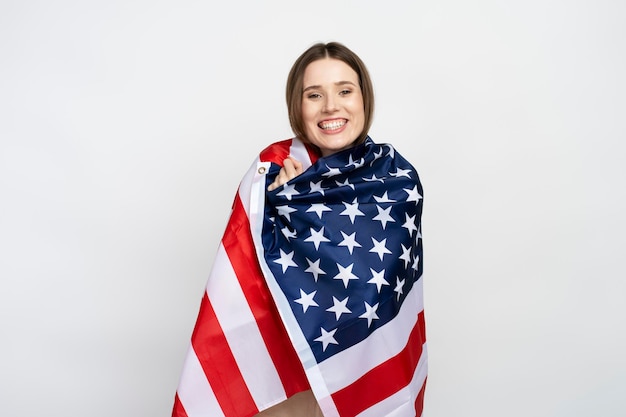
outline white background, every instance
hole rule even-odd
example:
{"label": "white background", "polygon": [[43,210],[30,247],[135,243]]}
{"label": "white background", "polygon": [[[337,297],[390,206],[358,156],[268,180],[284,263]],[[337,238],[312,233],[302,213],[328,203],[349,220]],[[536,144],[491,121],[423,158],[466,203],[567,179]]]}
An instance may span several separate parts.
{"label": "white background", "polygon": [[622,416],[626,409],[626,328],[624,253],[626,246],[626,124],[626,3],[620,0],[438,1],[242,1],[234,2],[129,0],[89,1],[0,1],[0,414],[8,416],[156,417],[168,416],[204,287],[238,182],[259,150],[271,142],[291,137],[283,95],[287,72],[297,56],[315,42],[338,40],[359,54],[372,72],[378,105],[371,135],[377,142],[390,142],[418,168],[424,187],[425,299],[430,361],[425,417]]}

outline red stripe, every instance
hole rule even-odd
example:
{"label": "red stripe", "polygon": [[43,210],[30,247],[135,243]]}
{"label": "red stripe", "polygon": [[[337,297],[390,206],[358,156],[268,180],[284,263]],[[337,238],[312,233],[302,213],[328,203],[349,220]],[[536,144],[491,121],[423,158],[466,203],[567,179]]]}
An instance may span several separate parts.
{"label": "red stripe", "polygon": [[[289,155],[293,139],[287,139],[270,145],[260,153],[259,157],[261,162],[270,162],[275,163],[282,167],[283,166],[283,162]],[[320,157],[316,150],[311,146],[305,143],[305,147],[309,156],[311,163],[314,163]]]}
{"label": "red stripe", "polygon": [[178,395],[177,393],[175,396],[173,408],[172,413],[172,417],[188,417],[188,416],[182,404]]}
{"label": "red stripe", "polygon": [[415,413],[416,417],[421,417],[422,415],[424,402],[424,398],[426,386],[426,378],[425,380],[415,402]]}
{"label": "red stripe", "polygon": [[237,195],[229,223],[222,242],[228,256],[239,281],[240,285],[257,323],[263,339],[288,397],[296,393],[310,389],[304,370],[292,345],[270,293],[257,261],[247,216],[244,209],[239,196]]}
{"label": "red stripe", "polygon": [[422,353],[422,348],[425,341],[425,332],[423,311],[418,316],[418,320],[412,330],[407,344],[403,350],[392,358],[372,369],[353,383],[331,395],[340,414],[343,417],[353,417],[366,409],[392,395],[409,384],[412,379],[420,357]]}
{"label": "red stripe", "polygon": [[222,410],[227,417],[253,416],[258,410],[242,376],[210,302],[205,292],[201,305],[196,326],[192,335],[192,346],[201,364],[208,381]]}
{"label": "red stripe", "polygon": [[289,156],[290,152],[290,148],[292,143],[292,139],[288,139],[272,144],[267,147],[260,153],[259,157],[262,162],[272,162],[282,166],[285,159]]}

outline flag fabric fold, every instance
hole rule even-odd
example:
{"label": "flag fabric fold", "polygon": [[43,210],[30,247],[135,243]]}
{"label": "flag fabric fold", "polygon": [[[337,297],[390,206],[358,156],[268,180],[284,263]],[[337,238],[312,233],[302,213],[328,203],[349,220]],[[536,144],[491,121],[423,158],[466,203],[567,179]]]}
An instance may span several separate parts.
{"label": "flag fabric fold", "polygon": [[[376,144],[368,137],[364,143],[319,160],[311,149],[295,138],[271,145],[261,153],[240,184],[231,215],[209,278],[174,403],[173,417],[207,416],[250,417],[298,392],[312,389],[324,415],[342,417],[421,416],[427,372],[426,340],[423,309],[421,216],[422,210],[422,188],[416,169],[389,144]],[[304,172],[272,192],[266,192],[288,154],[303,162]]]}

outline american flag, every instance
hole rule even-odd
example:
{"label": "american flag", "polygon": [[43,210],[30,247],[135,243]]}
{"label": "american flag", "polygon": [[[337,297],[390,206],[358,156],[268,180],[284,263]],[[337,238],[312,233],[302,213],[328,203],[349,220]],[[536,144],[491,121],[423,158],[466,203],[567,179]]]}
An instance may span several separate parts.
{"label": "american flag", "polygon": [[[301,141],[292,139],[274,144],[263,151],[240,185],[230,219],[209,278],[175,400],[173,417],[215,416],[238,417],[252,416],[300,391],[312,389],[324,415],[342,417],[421,416],[427,372],[426,344],[423,312],[421,216],[422,208],[422,188],[415,168],[388,144],[376,144],[368,137],[364,144],[318,160]],[[290,154],[304,163],[305,172],[272,192],[265,191],[279,170],[283,159]]]}

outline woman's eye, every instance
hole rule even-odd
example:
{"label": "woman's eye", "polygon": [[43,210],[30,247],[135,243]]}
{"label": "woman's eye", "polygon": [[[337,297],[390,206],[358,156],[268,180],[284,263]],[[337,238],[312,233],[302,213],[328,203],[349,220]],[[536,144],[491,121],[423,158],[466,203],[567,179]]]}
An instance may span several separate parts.
{"label": "woman's eye", "polygon": [[316,93],[312,93],[308,95],[307,98],[312,99],[316,99],[322,96],[319,95],[321,94]]}
{"label": "woman's eye", "polygon": [[340,91],[340,95],[347,95],[351,93],[353,91],[349,90],[345,89],[347,90],[344,90]]}

